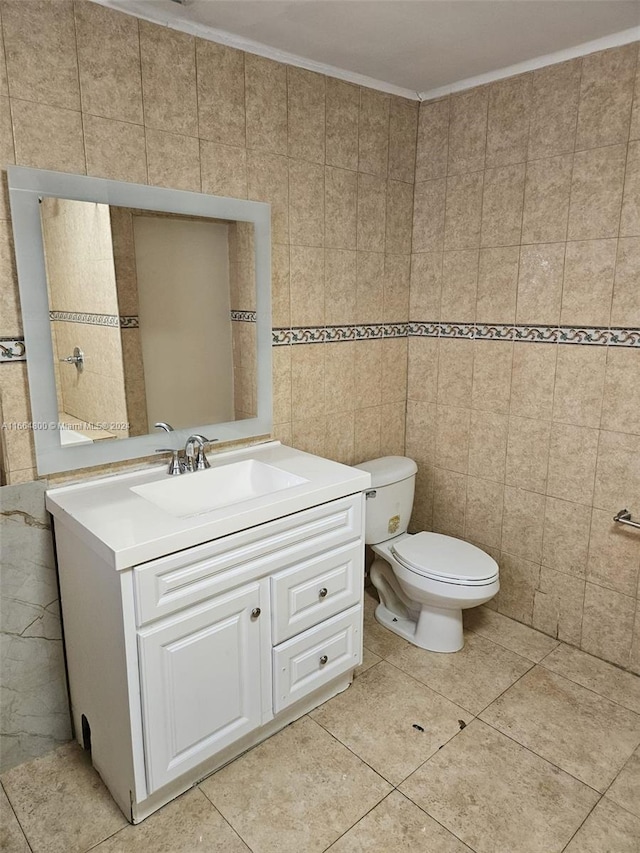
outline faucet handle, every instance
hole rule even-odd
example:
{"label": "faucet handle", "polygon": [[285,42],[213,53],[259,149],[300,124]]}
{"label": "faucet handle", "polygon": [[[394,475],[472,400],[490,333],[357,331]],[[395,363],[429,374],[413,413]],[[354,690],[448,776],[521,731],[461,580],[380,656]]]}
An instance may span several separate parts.
{"label": "faucet handle", "polygon": [[183,463],[180,457],[180,452],[178,449],[168,448],[155,449],[155,453],[169,453],[173,455],[169,463],[167,471],[168,475],[174,476],[182,474],[184,470]]}
{"label": "faucet handle", "polygon": [[[192,434],[187,440],[185,450],[187,456],[191,463],[191,470],[204,470],[210,467],[209,463],[204,452],[204,446],[218,440],[216,439],[210,440],[200,434]],[[194,446],[197,447],[195,454],[193,452]]]}

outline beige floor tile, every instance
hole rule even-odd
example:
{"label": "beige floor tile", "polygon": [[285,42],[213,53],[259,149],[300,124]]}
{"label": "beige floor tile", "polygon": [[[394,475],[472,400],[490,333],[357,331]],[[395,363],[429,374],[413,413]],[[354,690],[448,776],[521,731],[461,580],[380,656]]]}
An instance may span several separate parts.
{"label": "beige floor tile", "polygon": [[614,781],[606,793],[606,797],[612,800],[630,812],[640,818],[640,748],[631,757]]}
{"label": "beige floor tile", "polygon": [[415,805],[398,792],[394,791],[334,844],[329,848],[328,853],[409,853],[469,853],[469,848],[461,842]]}
{"label": "beige floor tile", "polygon": [[4,853],[29,853],[30,849],[10,804],[2,788],[0,786],[0,850]]}
{"label": "beige floor tile", "polygon": [[[472,715],[384,661],[361,677],[350,688],[311,713],[311,717],[392,784],[396,786],[460,730],[460,722],[469,723]],[[424,731],[413,727],[419,725]]]}
{"label": "beige floor tile", "polygon": [[597,800],[597,793],[480,721],[476,720],[406,780],[401,787],[402,792],[478,853],[560,853]]}
{"label": "beige floor tile", "polygon": [[640,742],[640,716],[558,675],[538,666],[524,677],[481,714],[482,719],[546,759],[597,790],[604,792]]}
{"label": "beige floor tile", "polygon": [[480,607],[463,611],[465,627],[474,632],[530,660],[538,662],[558,646],[558,641],[529,627],[485,607]]}
{"label": "beige floor tile", "polygon": [[372,652],[382,658],[386,658],[392,653],[408,646],[408,642],[399,636],[390,631],[375,620],[374,612],[379,602],[371,588],[366,588],[364,598],[364,646]]}
{"label": "beige floor tile", "polygon": [[543,661],[543,666],[635,712],[640,714],[640,677],[627,672],[582,651],[562,644]]}
{"label": "beige floor tile", "polygon": [[72,742],[42,757],[14,768],[2,776],[2,783],[29,843],[34,853],[82,853],[122,828],[127,822],[91,765],[89,757],[76,743]]}
{"label": "beige floor tile", "polygon": [[452,654],[433,653],[410,645],[388,656],[388,661],[408,673],[434,690],[472,713],[477,714],[516,681],[532,666],[531,662],[476,634],[466,632],[464,649]]}
{"label": "beige floor tile", "polygon": [[304,717],[202,782],[200,787],[254,853],[317,853],[324,850],[390,792],[390,785],[311,719]]}
{"label": "beige floor tile", "polygon": [[354,674],[354,678],[359,676],[378,663],[381,659],[380,655],[375,654],[364,646],[363,651],[363,659],[362,664],[355,669]]}
{"label": "beige floor tile", "polygon": [[249,849],[200,790],[196,788],[189,791],[154,814],[137,826],[128,826],[93,849],[97,853],[194,853],[199,850],[209,853],[249,853]]}
{"label": "beige floor tile", "polygon": [[567,847],[564,853],[637,853],[640,848],[640,819],[630,814],[604,798],[593,811]]}

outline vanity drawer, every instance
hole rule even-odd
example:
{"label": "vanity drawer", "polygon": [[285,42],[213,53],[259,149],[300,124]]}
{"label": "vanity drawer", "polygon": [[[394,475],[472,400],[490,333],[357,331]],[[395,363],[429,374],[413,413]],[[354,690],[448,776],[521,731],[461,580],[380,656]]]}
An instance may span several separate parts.
{"label": "vanity drawer", "polygon": [[362,594],[363,582],[363,544],[359,541],[326,553],[276,574],[271,579],[271,597],[273,625],[273,644],[278,644],[358,603]]}
{"label": "vanity drawer", "polygon": [[311,553],[321,554],[342,545],[360,540],[362,533],[363,496],[359,493],[306,510],[134,567],[134,579],[137,622],[140,626],[245,583],[290,566],[296,566]]}
{"label": "vanity drawer", "polygon": [[358,605],[285,642],[273,649],[274,710],[276,714],[361,663],[362,635],[362,607]]}

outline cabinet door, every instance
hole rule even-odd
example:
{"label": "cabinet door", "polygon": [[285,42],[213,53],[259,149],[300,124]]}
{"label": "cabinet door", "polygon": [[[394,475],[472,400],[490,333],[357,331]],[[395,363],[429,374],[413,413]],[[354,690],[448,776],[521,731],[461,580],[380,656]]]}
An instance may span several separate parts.
{"label": "cabinet door", "polygon": [[256,582],[211,600],[205,605],[191,608],[139,633],[139,648],[147,781],[149,792],[156,790],[261,725],[262,719],[263,691],[269,689],[261,672],[261,659],[269,656],[268,645],[269,621],[267,585]]}

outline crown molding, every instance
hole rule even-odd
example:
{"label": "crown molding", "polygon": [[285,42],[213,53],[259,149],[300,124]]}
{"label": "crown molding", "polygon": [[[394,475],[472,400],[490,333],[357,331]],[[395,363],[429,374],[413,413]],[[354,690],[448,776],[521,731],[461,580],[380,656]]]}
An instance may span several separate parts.
{"label": "crown molding", "polygon": [[200,38],[229,46],[243,51],[341,80],[415,101],[419,101],[420,97],[418,92],[361,74],[299,56],[226,31],[182,19],[177,15],[158,14],[151,10],[143,0],[91,0],[95,3],[139,18],[160,25],[181,31]]}
{"label": "crown molding", "polygon": [[195,36],[290,65],[312,71],[358,85],[416,101],[427,101],[547,66],[556,64],[594,52],[640,40],[640,26],[627,29],[568,48],[547,54],[509,66],[497,69],[436,88],[419,92],[392,84],[381,80],[293,54],[238,35],[181,18],[179,12],[182,4],[176,4],[176,12],[171,14],[160,12],[142,0],[91,0],[99,5]]}
{"label": "crown molding", "polygon": [[640,26],[621,31],[568,48],[469,78],[462,79],[451,84],[418,93],[419,101],[433,100],[450,94],[479,86],[498,80],[503,79],[582,56],[598,51],[627,44],[636,41],[640,41]]}

